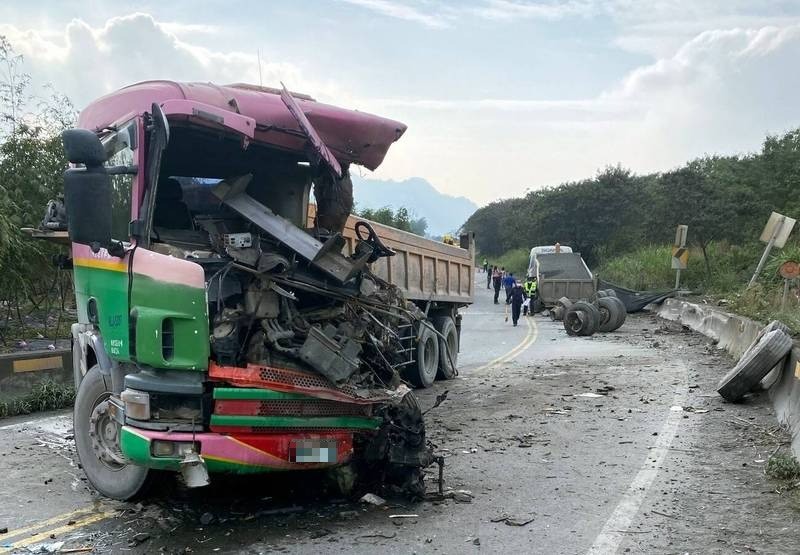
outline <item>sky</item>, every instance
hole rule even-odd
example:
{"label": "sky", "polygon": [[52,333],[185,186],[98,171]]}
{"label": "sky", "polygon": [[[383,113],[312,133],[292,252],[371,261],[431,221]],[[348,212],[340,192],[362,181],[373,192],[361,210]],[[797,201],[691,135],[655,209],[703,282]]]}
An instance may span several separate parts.
{"label": "sky", "polygon": [[523,194],[529,190],[589,177],[606,166],[620,164],[638,173],[669,170],[692,158],[708,154],[737,154],[758,150],[765,136],[800,126],[800,71],[800,0],[331,0],[285,1],[193,0],[189,1],[3,0],[0,4],[0,31],[23,56],[36,89],[48,84],[68,95],[79,109],[99,96],[131,83],[148,79],[285,84],[323,101],[400,120],[410,127],[374,174],[362,169],[361,176],[396,180],[422,176],[444,193],[468,197],[480,204]]}

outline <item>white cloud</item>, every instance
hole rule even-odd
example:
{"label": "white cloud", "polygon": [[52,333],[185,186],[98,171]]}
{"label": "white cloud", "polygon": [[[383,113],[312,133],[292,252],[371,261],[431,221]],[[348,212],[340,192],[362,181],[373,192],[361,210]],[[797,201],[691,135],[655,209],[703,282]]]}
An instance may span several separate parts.
{"label": "white cloud", "polygon": [[394,0],[341,0],[342,2],[364,8],[385,16],[422,24],[427,27],[434,28],[444,28],[449,26],[449,23],[443,15],[437,14],[426,13],[410,4]]}
{"label": "white cloud", "polygon": [[[157,22],[150,14],[136,13],[109,19],[102,27],[93,27],[79,19],[73,19],[62,31],[22,29],[8,24],[0,24],[0,34],[6,35],[16,50],[25,56],[25,67],[37,83],[51,82],[79,107],[99,96],[131,83],[152,79],[168,79],[180,81],[211,81],[219,83],[244,82],[259,83],[258,59],[255,53],[217,50],[182,40],[178,35],[197,31],[193,25]],[[313,90],[322,96],[335,94],[335,86],[330,83],[320,83],[306,79],[298,67],[290,63],[271,61],[262,52],[261,69],[264,84],[275,84],[282,80],[296,90]],[[215,27],[202,26],[202,31],[208,33],[219,32]]]}
{"label": "white cloud", "polygon": [[[356,98],[322,76],[307,77],[298,65],[262,56],[263,81],[268,85],[283,80],[291,87],[326,101],[392,117],[408,124],[410,129],[392,150],[377,174],[396,179],[422,175],[448,194],[463,194],[481,202],[522,193],[527,187],[540,187],[592,175],[598,168],[618,162],[639,172],[667,169],[704,153],[735,153],[757,149],[766,132],[780,132],[800,125],[800,109],[795,98],[800,86],[800,75],[794,70],[800,55],[800,23],[717,29],[698,33],[657,59],[632,71],[597,96],[577,100],[487,97],[483,98],[446,96],[427,98]],[[58,90],[70,96],[79,108],[95,97],[135,81],[158,78],[186,81],[259,82],[256,54],[224,50],[213,41],[192,39],[181,23],[165,24],[144,13],[112,18],[97,27],[75,19],[62,29],[22,28],[0,23],[0,30],[26,58],[26,68],[39,83],[52,82]],[[224,38],[226,29],[207,29]]]}
{"label": "white cloud", "polygon": [[371,108],[376,112],[393,114],[409,124],[409,130],[377,173],[398,178],[421,174],[450,194],[467,192],[471,198],[482,201],[519,194],[528,187],[535,188],[590,176],[605,165],[619,163],[641,173],[668,169],[703,154],[737,154],[758,149],[765,135],[800,126],[800,108],[795,99],[800,77],[793,69],[800,58],[800,25],[746,29],[715,30],[701,33],[671,55],[636,69],[598,97],[575,101],[502,100],[492,99],[457,101],[449,99],[384,99]]}
{"label": "white cloud", "polygon": [[534,19],[555,20],[575,15],[582,16],[588,16],[597,11],[596,3],[592,0],[580,0],[528,2],[516,0],[487,0],[484,5],[468,10],[475,15],[494,20]]}

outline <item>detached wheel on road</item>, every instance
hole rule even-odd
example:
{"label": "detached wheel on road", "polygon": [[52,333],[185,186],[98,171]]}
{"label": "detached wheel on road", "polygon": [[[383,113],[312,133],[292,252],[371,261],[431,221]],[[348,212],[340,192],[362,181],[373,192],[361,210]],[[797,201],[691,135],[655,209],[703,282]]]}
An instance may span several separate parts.
{"label": "detached wheel on road", "polygon": [[600,319],[598,325],[598,331],[603,332],[611,332],[617,329],[624,320],[624,308],[611,297],[602,297],[598,299],[598,309],[600,313]]}
{"label": "detached wheel on road", "polygon": [[735,367],[724,376],[718,386],[717,391],[722,397],[731,402],[738,402],[759,383],[762,378],[789,353],[792,347],[792,339],[788,334],[780,330],[776,329],[765,334],[758,343],[744,354]]}
{"label": "detached wheel on road", "polygon": [[428,388],[433,384],[437,375],[439,363],[439,338],[434,332],[429,322],[420,322],[419,326],[418,339],[415,351],[415,363],[410,366],[410,370],[407,377],[411,383],[417,387]]}
{"label": "detached wheel on road", "polygon": [[580,301],[575,303],[565,312],[563,320],[565,329],[570,336],[589,336],[594,334],[597,329],[598,323],[600,317],[598,309],[590,303],[584,301]]}
{"label": "detached wheel on road", "polygon": [[572,302],[569,298],[565,297],[560,297],[556,302],[556,306],[558,306],[564,308],[565,310],[572,306]]}
{"label": "detached wheel on road", "polygon": [[457,329],[455,323],[451,317],[447,316],[434,319],[434,325],[436,329],[444,338],[438,336],[439,346],[439,361],[437,377],[446,380],[453,379],[457,374],[457,361],[459,346]]}
{"label": "detached wheel on road", "polygon": [[80,384],[76,397],[74,409],[74,431],[77,454],[88,480],[94,488],[107,497],[119,500],[128,500],[145,493],[154,475],[149,469],[128,463],[122,455],[119,445],[119,426],[108,411],[108,405],[111,394],[111,379],[101,373],[99,366],[95,365],[86,374]]}

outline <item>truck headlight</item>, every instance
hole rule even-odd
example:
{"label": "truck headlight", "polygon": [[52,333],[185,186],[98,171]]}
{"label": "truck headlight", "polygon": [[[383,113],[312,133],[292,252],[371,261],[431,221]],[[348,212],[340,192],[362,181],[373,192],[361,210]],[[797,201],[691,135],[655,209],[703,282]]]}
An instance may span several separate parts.
{"label": "truck headlight", "polygon": [[151,452],[154,457],[183,457],[189,453],[195,453],[199,451],[194,442],[182,442],[163,440],[153,440],[151,446]]}
{"label": "truck headlight", "polygon": [[148,393],[131,389],[126,389],[121,393],[120,398],[124,405],[126,416],[136,420],[149,420],[151,417],[150,402],[150,398]]}

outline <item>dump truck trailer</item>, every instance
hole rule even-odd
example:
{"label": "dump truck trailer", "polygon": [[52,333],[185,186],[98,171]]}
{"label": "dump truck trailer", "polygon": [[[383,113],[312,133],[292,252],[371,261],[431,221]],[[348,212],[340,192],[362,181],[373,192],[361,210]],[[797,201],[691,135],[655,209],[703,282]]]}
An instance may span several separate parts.
{"label": "dump truck trailer", "polygon": [[579,253],[574,253],[570,247],[564,246],[540,246],[531,248],[528,276],[536,277],[538,284],[537,291],[540,300],[545,307],[552,308],[563,296],[572,300],[587,299],[593,296],[596,290],[596,280]]}
{"label": "dump truck trailer", "polygon": [[75,288],[78,322],[72,326],[76,397],[74,419],[76,450],[90,483],[105,496],[127,500],[145,492],[156,469],[180,472],[189,487],[206,485],[213,472],[248,473],[316,469],[375,482],[416,497],[423,494],[422,469],[435,459],[426,439],[422,414],[408,385],[428,387],[436,377],[451,378],[457,374],[459,309],[472,301],[474,246],[465,236],[460,249],[349,216],[352,206],[351,163],[375,169],[406,127],[396,121],[319,103],[305,95],[264,87],[155,81],[132,85],[94,101],[81,112],[77,127],[62,135],[71,168],[65,172],[64,209],[50,209],[38,237],[68,234]]}

